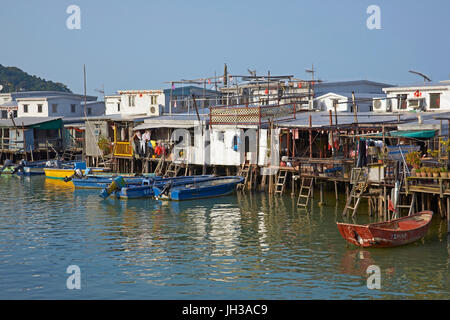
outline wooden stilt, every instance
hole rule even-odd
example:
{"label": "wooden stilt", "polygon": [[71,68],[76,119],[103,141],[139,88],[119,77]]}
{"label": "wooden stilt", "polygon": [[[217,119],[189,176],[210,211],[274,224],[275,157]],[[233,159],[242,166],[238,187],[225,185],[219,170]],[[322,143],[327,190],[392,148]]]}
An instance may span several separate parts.
{"label": "wooden stilt", "polygon": [[336,180],[334,183],[335,187],[335,191],[336,201],[337,202],[339,201],[338,188],[338,183]]}
{"label": "wooden stilt", "polygon": [[450,235],[450,197],[445,198],[447,199],[447,220],[448,232]]}
{"label": "wooden stilt", "polygon": [[319,190],[320,196],[320,200],[318,204],[319,206],[323,206],[325,205],[323,192],[323,185],[324,183],[322,182],[320,183],[319,184]]}

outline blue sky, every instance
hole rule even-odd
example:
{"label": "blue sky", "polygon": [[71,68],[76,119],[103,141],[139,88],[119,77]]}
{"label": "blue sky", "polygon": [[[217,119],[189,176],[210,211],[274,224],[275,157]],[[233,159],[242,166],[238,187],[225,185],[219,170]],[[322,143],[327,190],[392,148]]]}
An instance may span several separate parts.
{"label": "blue sky", "polygon": [[[292,75],[306,80],[311,76],[304,71],[313,63],[317,71],[317,78],[328,81],[367,79],[395,84],[421,83],[420,79],[407,71],[413,69],[429,75],[433,81],[450,80],[450,1],[362,0],[320,1],[268,1],[262,0],[192,1],[144,1],[42,0],[38,1],[0,0],[0,65],[16,66],[29,73],[54,81],[63,82],[74,92],[83,93],[83,64],[86,64],[88,93],[98,95],[95,89],[104,86],[107,94],[123,89],[149,89],[168,88],[166,81],[207,77],[222,74],[225,62],[233,74],[247,74],[247,68],[256,69],[259,74]],[[81,30],[70,30],[66,27],[67,7],[74,4],[81,8]],[[381,12],[381,30],[369,30],[365,24],[369,16],[365,11],[369,5],[379,5]]]}

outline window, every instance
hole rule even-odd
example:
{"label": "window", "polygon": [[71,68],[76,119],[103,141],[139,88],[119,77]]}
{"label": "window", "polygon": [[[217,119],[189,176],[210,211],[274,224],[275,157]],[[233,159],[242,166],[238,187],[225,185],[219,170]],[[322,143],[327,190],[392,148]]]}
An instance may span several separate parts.
{"label": "window", "polygon": [[57,104],[52,104],[52,113],[57,113]]}
{"label": "window", "polygon": [[42,113],[42,104],[38,104],[38,113]]}
{"label": "window", "polygon": [[430,93],[430,109],[436,109],[440,108],[440,93]]}
{"label": "window", "polygon": [[400,109],[406,109],[407,107],[407,94],[401,94],[397,95],[398,104],[397,108]]}
{"label": "window", "polygon": [[71,104],[71,113],[75,113],[76,111],[76,105],[75,104]]}
{"label": "window", "polygon": [[417,108],[419,105],[419,100],[417,99],[413,99],[409,101],[409,107],[412,108]]}
{"label": "window", "polygon": [[16,118],[17,118],[18,112],[17,110],[13,110],[13,117]]}
{"label": "window", "polygon": [[117,103],[117,111],[120,112],[120,103]]}
{"label": "window", "polygon": [[90,115],[92,114],[92,108],[87,108],[87,114]]}
{"label": "window", "polygon": [[28,105],[24,104],[23,107],[23,111],[24,113],[28,113]]}
{"label": "window", "polygon": [[2,110],[1,113],[1,118],[3,119],[7,119],[7,111],[6,110]]}
{"label": "window", "polygon": [[135,105],[135,95],[129,95],[128,97],[129,107],[134,107]]}

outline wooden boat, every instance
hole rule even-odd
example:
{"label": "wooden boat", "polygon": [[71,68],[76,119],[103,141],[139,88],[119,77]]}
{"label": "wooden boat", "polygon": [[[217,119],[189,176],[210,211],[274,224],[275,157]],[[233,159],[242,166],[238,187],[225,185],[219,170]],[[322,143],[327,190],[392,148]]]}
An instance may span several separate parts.
{"label": "wooden boat", "polygon": [[236,185],[243,182],[245,178],[238,176],[229,176],[227,177],[217,177],[200,181],[194,181],[190,183],[176,186],[164,185],[153,185],[153,191],[156,197],[162,199],[166,199],[178,201],[183,200],[189,200],[212,197],[218,197],[232,193],[236,189]]}
{"label": "wooden boat", "polygon": [[[97,174],[93,175],[88,175],[82,178],[72,178],[71,180],[76,189],[102,189],[106,188],[111,185],[111,184],[116,177],[122,176],[124,179],[124,183],[129,186],[140,186],[145,180],[152,179],[152,176],[148,175],[140,176],[116,174],[114,175],[109,174],[105,175],[101,174]],[[68,184],[71,181],[67,181]]]}
{"label": "wooden boat", "polygon": [[363,247],[393,247],[408,244],[418,240],[424,237],[427,231],[433,215],[433,211],[423,211],[416,214],[385,222],[362,225],[342,223],[337,223],[339,231],[345,240],[353,244]]}
{"label": "wooden boat", "polygon": [[[141,198],[154,197],[154,192],[153,187],[156,186],[163,188],[166,184],[170,182],[172,186],[184,185],[190,183],[209,180],[216,178],[211,175],[195,175],[193,176],[189,176],[169,177],[165,178],[161,177],[155,177],[151,179],[144,180],[141,185],[130,185],[125,187],[121,187],[120,190],[116,193],[116,197],[122,199],[128,199]],[[105,195],[107,193],[102,193]]]}

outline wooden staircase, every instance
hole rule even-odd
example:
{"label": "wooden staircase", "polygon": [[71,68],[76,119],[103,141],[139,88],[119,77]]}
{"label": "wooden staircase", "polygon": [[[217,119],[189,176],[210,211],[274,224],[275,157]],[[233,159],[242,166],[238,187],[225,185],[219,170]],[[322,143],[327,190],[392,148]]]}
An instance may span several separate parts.
{"label": "wooden staircase", "polygon": [[284,169],[279,169],[279,172],[277,178],[277,182],[275,186],[275,194],[282,195],[285,189],[285,187],[289,171]]}
{"label": "wooden staircase", "polygon": [[297,201],[297,207],[299,207],[302,209],[307,209],[309,202],[312,197],[313,185],[314,178],[310,177],[303,177],[301,181],[301,185],[298,198]]}
{"label": "wooden staircase", "polygon": [[[354,168],[353,174],[354,183],[352,189],[348,198],[347,199],[345,207],[343,213],[344,216],[348,216],[350,211],[353,218],[356,213],[360,203],[362,196],[366,189],[368,185],[368,176],[363,168],[358,168]],[[360,169],[356,171],[355,169]]]}

